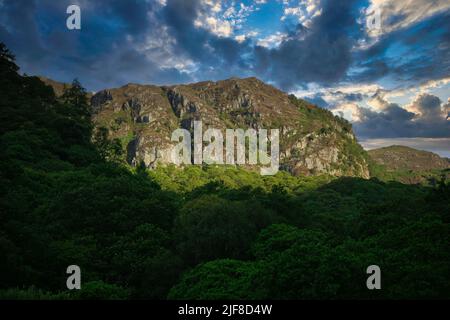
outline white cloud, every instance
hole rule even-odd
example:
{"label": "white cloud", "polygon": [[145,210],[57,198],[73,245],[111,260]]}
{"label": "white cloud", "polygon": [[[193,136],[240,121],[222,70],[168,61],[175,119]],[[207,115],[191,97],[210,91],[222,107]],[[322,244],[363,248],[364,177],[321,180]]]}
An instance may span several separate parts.
{"label": "white cloud", "polygon": [[276,33],[270,35],[263,38],[258,39],[257,44],[257,45],[269,48],[272,48],[277,47],[280,43],[286,39],[288,35],[284,33],[280,32],[276,32]]}
{"label": "white cloud", "polygon": [[384,97],[382,94],[377,94],[371,98],[367,101],[367,103],[370,107],[376,111],[381,111],[385,110],[389,107],[389,103]]}
{"label": "white cloud", "polygon": [[380,90],[379,94],[383,96],[385,99],[402,98],[408,99],[410,102],[416,96],[420,94],[429,93],[435,94],[432,92],[436,89],[440,89],[449,84],[450,84],[450,77],[446,77],[438,80],[428,80],[424,82],[417,86],[411,86],[404,88],[395,89],[389,90]]}
{"label": "white cloud", "polygon": [[430,90],[441,87],[450,83],[450,77],[447,77],[442,79],[436,80],[430,80],[425,82],[419,86],[419,91],[422,93],[428,93]]}
{"label": "white cloud", "polygon": [[283,14],[281,18],[282,21],[286,20],[289,16],[293,16],[297,18],[299,23],[307,27],[310,25],[313,19],[321,14],[323,12],[319,6],[321,1],[317,0],[301,0],[297,2],[299,3],[291,4],[289,1],[283,2],[284,7],[283,10]]}
{"label": "white cloud", "polygon": [[[368,35],[377,38],[382,35],[400,29],[405,28],[415,23],[425,19],[435,14],[450,9],[450,2],[447,0],[409,0],[405,1],[393,0],[370,0],[369,4],[371,8],[380,8],[381,27],[380,32],[372,32],[368,30]],[[367,16],[368,11],[364,10],[362,14],[361,22],[367,26],[367,21],[371,18]]]}
{"label": "white cloud", "polygon": [[450,98],[448,98],[447,103],[443,105],[443,110],[445,115],[446,121],[450,121]]}
{"label": "white cloud", "polygon": [[228,37],[237,36],[242,41],[242,35],[236,35],[237,31],[241,29],[247,18],[252,12],[259,10],[259,5],[265,3],[265,1],[258,1],[250,5],[246,5],[242,2],[238,3],[234,1],[228,2],[217,0],[202,0],[200,6],[197,18],[194,22],[196,27],[203,28],[221,37]]}
{"label": "white cloud", "polygon": [[292,15],[299,16],[300,18],[302,11],[301,12],[300,7],[294,7],[292,8],[284,8],[284,13],[281,19],[283,20],[287,17],[285,16]]}
{"label": "white cloud", "polygon": [[433,95],[430,95],[426,93],[421,93],[414,97],[413,102],[409,104],[404,107],[407,111],[413,112],[422,118],[446,118],[448,114],[447,111],[447,105],[443,105],[441,100],[437,97]]}
{"label": "white cloud", "polygon": [[231,22],[223,18],[222,7],[222,2],[217,0],[202,0],[200,4],[200,9],[198,13],[197,19],[194,21],[194,25],[199,28],[203,28],[215,34],[220,37],[230,37],[233,33],[233,28]]}
{"label": "white cloud", "polygon": [[352,122],[357,122],[362,120],[361,116],[360,107],[360,106],[355,103],[344,103],[332,109],[333,113],[342,117]]}
{"label": "white cloud", "polygon": [[226,37],[227,37],[231,36],[232,32],[233,32],[232,27],[229,21],[226,21],[222,20],[212,17],[207,17],[205,20],[208,29],[213,33],[219,36]]}
{"label": "white cloud", "polygon": [[[175,68],[184,72],[190,72],[194,70],[195,64],[192,60],[178,53],[176,53],[174,48],[176,41],[169,33],[168,27],[164,25],[155,25],[146,37],[145,42],[135,42],[134,44],[137,51],[145,54],[146,58],[163,69],[170,68]],[[134,39],[132,35],[127,35],[127,41],[134,42]],[[154,12],[148,12],[149,16],[153,16]]]}
{"label": "white cloud", "polygon": [[345,95],[359,94],[365,97],[370,97],[384,89],[376,84],[347,85],[342,85],[330,88],[325,88],[320,86],[316,84],[310,83],[306,89],[298,90],[293,92],[297,97],[304,98],[310,98],[314,96],[319,95],[330,105],[336,105],[342,102]]}
{"label": "white cloud", "polygon": [[235,36],[235,40],[239,42],[244,42],[246,39],[246,35],[237,35],[239,36]]}
{"label": "white cloud", "polygon": [[242,42],[248,39],[256,37],[258,34],[258,32],[256,31],[251,31],[245,34],[242,34],[235,36],[235,40],[239,42]]}

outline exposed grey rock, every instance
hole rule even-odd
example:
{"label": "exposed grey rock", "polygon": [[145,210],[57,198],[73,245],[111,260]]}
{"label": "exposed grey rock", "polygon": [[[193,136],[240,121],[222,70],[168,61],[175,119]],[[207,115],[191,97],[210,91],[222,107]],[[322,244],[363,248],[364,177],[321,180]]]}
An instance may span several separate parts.
{"label": "exposed grey rock", "polygon": [[128,163],[135,165],[142,161],[149,167],[171,162],[169,150],[173,144],[170,140],[172,132],[178,128],[184,128],[192,132],[195,119],[203,122],[203,132],[210,128],[221,129],[225,138],[225,128],[280,129],[280,162],[281,168],[297,175],[331,174],[337,176],[352,176],[369,177],[367,155],[358,144],[352,131],[350,124],[326,111],[301,100],[293,98],[273,87],[255,78],[239,79],[235,78],[216,82],[208,81],[186,85],[168,86],[161,87],[148,85],[129,84],[120,88],[100,91],[91,98],[92,107],[96,112],[94,120],[97,125],[109,127],[111,136],[122,140],[126,146]]}

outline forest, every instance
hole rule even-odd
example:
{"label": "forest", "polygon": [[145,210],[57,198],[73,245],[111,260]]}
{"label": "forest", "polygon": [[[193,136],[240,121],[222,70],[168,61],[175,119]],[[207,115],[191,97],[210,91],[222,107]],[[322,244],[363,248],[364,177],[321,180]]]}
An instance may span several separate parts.
{"label": "forest", "polygon": [[[273,176],[262,176],[257,173],[230,166],[195,165],[183,168],[167,165],[150,171],[142,164],[133,169],[121,160],[122,147],[120,140],[110,140],[106,128],[94,128],[85,89],[76,79],[60,98],[38,78],[19,74],[13,54],[2,44],[0,52],[0,299],[412,299],[448,298],[450,294],[450,183],[444,179],[433,185],[408,185],[393,181],[329,176],[297,177],[281,171]],[[82,290],[68,290],[66,268],[74,264],[80,266],[82,274]],[[370,265],[381,266],[382,290],[368,290],[366,268]]]}

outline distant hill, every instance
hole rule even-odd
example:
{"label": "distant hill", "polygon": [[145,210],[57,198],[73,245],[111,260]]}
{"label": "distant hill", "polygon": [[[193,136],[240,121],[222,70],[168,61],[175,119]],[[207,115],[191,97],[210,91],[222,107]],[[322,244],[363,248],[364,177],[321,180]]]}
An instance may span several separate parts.
{"label": "distant hill", "polygon": [[371,158],[377,164],[385,166],[386,169],[391,171],[402,170],[420,171],[438,169],[445,169],[450,167],[449,159],[443,158],[436,154],[431,152],[416,149],[404,146],[393,145],[388,147],[381,148],[368,151]]}
{"label": "distant hill", "polygon": [[370,176],[385,181],[398,181],[407,184],[418,184],[434,186],[441,180],[450,178],[450,164],[449,159],[440,157],[436,154],[403,146],[392,146],[368,151],[370,159]]}

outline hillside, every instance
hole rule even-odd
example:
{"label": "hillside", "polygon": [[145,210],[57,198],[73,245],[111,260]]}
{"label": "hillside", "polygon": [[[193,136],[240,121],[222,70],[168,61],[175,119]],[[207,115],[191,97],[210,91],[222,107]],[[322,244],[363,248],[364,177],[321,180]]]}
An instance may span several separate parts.
{"label": "hillside", "polygon": [[441,179],[450,179],[450,163],[448,159],[440,157],[434,153],[403,146],[391,146],[377,149],[368,151],[370,159],[370,172],[371,176],[386,181],[398,181],[402,183],[411,184],[436,185]]}
{"label": "hillside", "polygon": [[391,146],[368,151],[370,156],[377,164],[385,166],[387,170],[391,171],[400,170],[407,170],[418,171],[438,169],[445,169],[450,167],[449,159],[443,158],[436,154],[428,151],[419,150],[404,146],[395,146]]}
{"label": "hillside", "polygon": [[287,94],[255,78],[231,79],[215,82],[209,81],[185,85],[169,86],[161,86],[129,84],[119,88],[104,90],[94,95],[91,100],[96,125],[108,128],[112,138],[120,138],[126,150],[128,164],[135,165],[142,161],[149,167],[154,168],[160,163],[168,163],[172,146],[170,140],[172,131],[178,128],[183,128],[193,131],[193,120],[202,120],[204,130],[212,127],[223,131],[227,128],[241,128],[245,130],[249,128],[280,129],[280,168],[296,175],[329,174],[335,176],[348,176],[369,177],[366,153],[357,142],[348,122],[335,116],[331,113]]}

